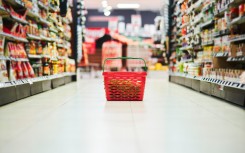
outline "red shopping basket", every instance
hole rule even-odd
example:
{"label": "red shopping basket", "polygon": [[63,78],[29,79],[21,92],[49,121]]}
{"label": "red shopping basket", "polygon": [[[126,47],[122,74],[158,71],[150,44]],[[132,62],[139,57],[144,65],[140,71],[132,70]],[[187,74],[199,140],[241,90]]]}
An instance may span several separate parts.
{"label": "red shopping basket", "polygon": [[146,69],[146,65],[145,60],[141,58],[123,57],[120,57],[116,58],[108,58],[104,60],[103,69],[104,83],[106,95],[106,97],[108,101],[142,101],[144,96],[144,94],[145,82],[147,73],[145,72],[104,72],[104,66],[107,60],[124,59],[128,59],[133,60],[137,59],[138,60],[143,60],[145,64],[145,71]]}

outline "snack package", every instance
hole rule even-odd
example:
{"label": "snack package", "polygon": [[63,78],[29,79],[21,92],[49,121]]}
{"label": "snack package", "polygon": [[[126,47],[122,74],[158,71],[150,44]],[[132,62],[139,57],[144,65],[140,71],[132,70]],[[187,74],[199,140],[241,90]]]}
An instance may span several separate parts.
{"label": "snack package", "polygon": [[243,71],[240,77],[241,82],[240,80],[240,82],[244,84],[245,84],[245,71]]}
{"label": "snack package", "polygon": [[26,52],[25,51],[24,44],[22,43],[20,43],[16,45],[16,47],[18,50],[18,57],[21,58],[27,58]]}
{"label": "snack package", "polygon": [[4,50],[5,38],[1,36],[0,37],[0,56],[4,56]]}
{"label": "snack package", "polygon": [[21,62],[17,62],[16,67],[15,65],[15,69],[17,74],[17,79],[23,79],[24,78],[23,71],[21,66]]}
{"label": "snack package", "polygon": [[25,62],[22,62],[21,65],[22,70],[23,74],[23,78],[29,78],[29,73],[27,68]]}
{"label": "snack package", "polygon": [[0,60],[0,82],[8,82],[9,81],[8,76],[7,68],[6,65],[6,61],[2,60]]}
{"label": "snack package", "polygon": [[16,58],[17,54],[16,53],[16,47],[14,43],[10,42],[8,42],[6,48],[5,52],[5,56],[7,56],[11,57]]}
{"label": "snack package", "polygon": [[15,67],[16,68],[15,64],[16,66],[16,62],[13,61],[11,62],[10,71],[9,70],[10,74],[9,77],[10,75],[9,80],[11,81],[13,81],[17,80],[17,75]]}
{"label": "snack package", "polygon": [[24,63],[28,71],[28,73],[30,78],[34,78],[35,76],[35,75],[34,71],[29,62],[25,62],[27,63]]}

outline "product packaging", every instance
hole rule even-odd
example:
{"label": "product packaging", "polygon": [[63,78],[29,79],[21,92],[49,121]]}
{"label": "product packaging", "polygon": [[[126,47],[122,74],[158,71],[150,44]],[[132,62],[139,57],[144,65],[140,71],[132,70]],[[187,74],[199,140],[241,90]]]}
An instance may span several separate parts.
{"label": "product packaging", "polygon": [[14,81],[17,80],[17,76],[16,65],[17,63],[14,61],[11,62],[10,71],[10,76],[9,74],[10,78],[10,81]]}
{"label": "product packaging", "polygon": [[15,66],[15,70],[17,75],[17,81],[19,79],[23,79],[24,78],[23,75],[23,71],[21,66],[21,62],[17,61],[19,62],[16,62]]}
{"label": "product packaging", "polygon": [[21,67],[23,74],[23,78],[29,78],[29,73],[27,68],[24,61],[23,63],[22,61],[21,66]]}
{"label": "product packaging", "polygon": [[6,61],[2,60],[0,60],[0,82],[8,82],[9,81],[8,76],[7,68],[6,63]]}
{"label": "product packaging", "polygon": [[1,36],[0,37],[0,56],[4,56],[4,50],[5,38]]}

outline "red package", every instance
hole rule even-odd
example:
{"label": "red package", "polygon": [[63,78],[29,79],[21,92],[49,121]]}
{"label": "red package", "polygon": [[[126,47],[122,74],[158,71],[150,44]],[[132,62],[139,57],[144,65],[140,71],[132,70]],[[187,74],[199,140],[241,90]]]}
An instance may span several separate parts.
{"label": "red package", "polygon": [[15,69],[17,74],[17,79],[23,79],[23,71],[21,67],[21,62],[17,62],[16,67],[15,65]]}
{"label": "red package", "polygon": [[9,53],[10,53],[10,57],[16,58],[17,54],[16,53],[16,48],[14,43],[9,42],[7,47],[9,48],[7,48]]}
{"label": "red package", "polygon": [[22,61],[21,66],[23,74],[23,78],[29,78],[29,73],[25,63],[23,62]]}
{"label": "red package", "polygon": [[22,43],[20,43],[16,45],[17,51],[18,49],[19,54],[18,54],[20,58],[27,58],[26,52],[25,51],[24,44]]}
{"label": "red package", "polygon": [[16,64],[17,64],[15,61],[11,61],[10,75],[10,81],[14,81],[17,80]]}
{"label": "red package", "polygon": [[29,62],[26,62],[25,64],[28,70],[29,76],[29,77],[34,78],[35,76],[35,75],[34,71]]}

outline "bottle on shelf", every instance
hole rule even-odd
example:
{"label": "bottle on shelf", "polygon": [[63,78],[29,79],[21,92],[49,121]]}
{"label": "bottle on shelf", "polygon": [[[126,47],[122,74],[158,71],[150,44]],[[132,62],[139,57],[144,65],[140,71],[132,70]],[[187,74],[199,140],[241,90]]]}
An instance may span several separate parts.
{"label": "bottle on shelf", "polygon": [[50,75],[50,65],[49,67],[48,59],[46,58],[44,58],[43,65],[43,76],[47,76]]}

